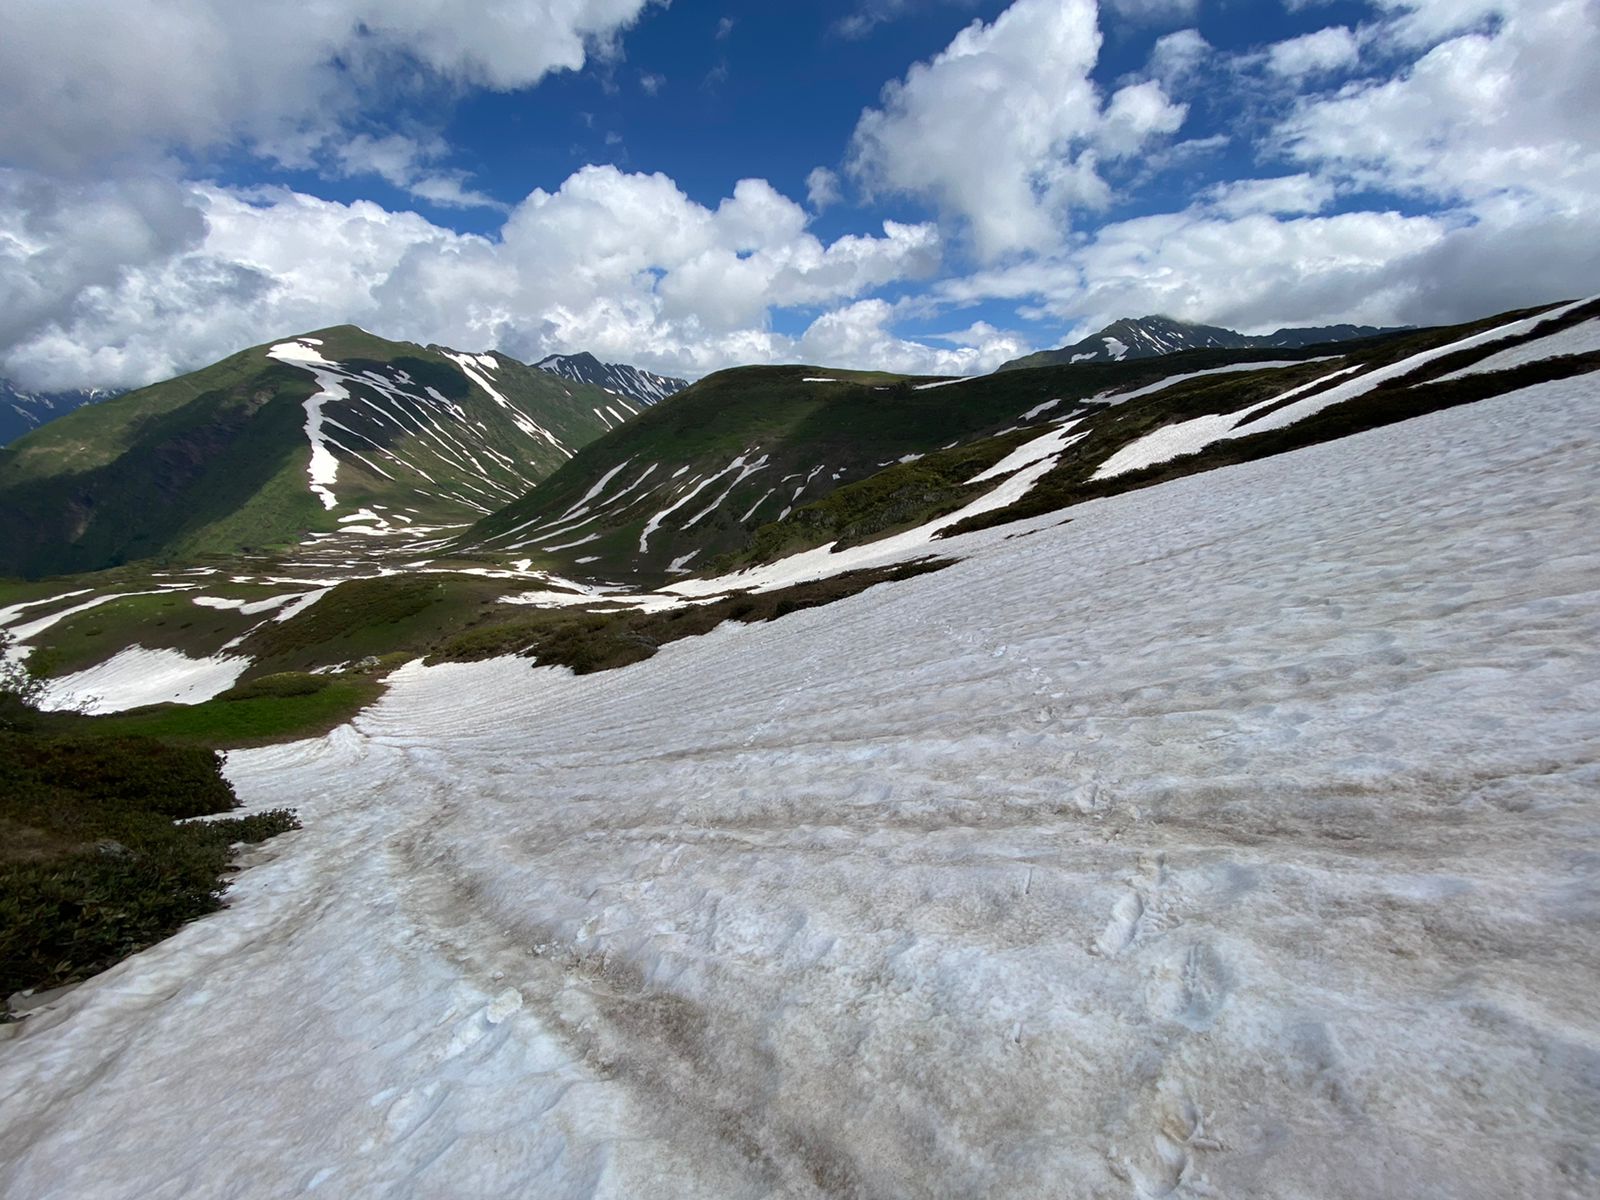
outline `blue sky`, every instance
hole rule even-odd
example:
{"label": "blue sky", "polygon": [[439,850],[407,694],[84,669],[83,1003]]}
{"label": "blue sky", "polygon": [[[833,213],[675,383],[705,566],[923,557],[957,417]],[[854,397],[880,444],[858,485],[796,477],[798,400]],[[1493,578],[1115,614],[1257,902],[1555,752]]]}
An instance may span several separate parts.
{"label": "blue sky", "polygon": [[0,46],[0,97],[15,119],[0,129],[0,370],[34,386],[144,383],[294,331],[351,320],[383,335],[535,357],[575,349],[689,376],[745,361],[797,361],[944,373],[983,371],[1121,316],[1157,312],[1257,331],[1288,323],[1437,323],[1592,290],[1600,273],[1600,16],[1596,0],[839,0],[804,4],[637,0],[328,0],[315,8],[202,0],[7,0],[9,36]]}

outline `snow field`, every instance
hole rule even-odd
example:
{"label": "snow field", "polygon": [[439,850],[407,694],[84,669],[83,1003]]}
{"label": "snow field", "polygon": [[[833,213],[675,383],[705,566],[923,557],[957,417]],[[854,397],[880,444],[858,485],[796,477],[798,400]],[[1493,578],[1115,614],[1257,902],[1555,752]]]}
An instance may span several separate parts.
{"label": "snow field", "polygon": [[765,625],[722,628],[625,670],[580,678],[516,661],[405,669],[377,709],[322,740],[232,755],[228,771],[250,806],[297,805],[307,827],[251,852],[230,908],[109,972],[28,1023],[0,1057],[0,1193],[44,1197],[352,1195],[614,1197],[907,1196],[1580,1197],[1600,1181],[1595,850],[1600,772],[1600,559],[1591,484],[1600,461],[1593,384],[1569,380],[1255,463],[1197,476],[952,541],[969,562]]}

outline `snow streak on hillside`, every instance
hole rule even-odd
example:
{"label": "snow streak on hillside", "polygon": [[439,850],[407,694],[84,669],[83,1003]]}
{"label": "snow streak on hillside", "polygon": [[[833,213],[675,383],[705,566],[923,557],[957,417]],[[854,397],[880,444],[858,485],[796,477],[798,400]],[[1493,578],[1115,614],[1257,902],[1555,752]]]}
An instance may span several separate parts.
{"label": "snow streak on hillside", "polygon": [[298,805],[307,828],[250,851],[231,906],[71,993],[0,1052],[0,1193],[34,1197],[373,1195],[415,1196],[1579,1197],[1600,1186],[1595,842],[1600,808],[1600,533],[1592,498],[1600,451],[1593,377],[1555,383],[1267,460],[1212,472],[945,543],[968,562],[766,625],[724,629],[621,671],[583,677],[515,662],[408,669],[379,708],[322,741],[233,754],[228,771],[252,806]]}
{"label": "snow streak on hillside", "polygon": [[[302,338],[272,346],[267,356],[309,371],[316,379],[318,391],[305,401],[305,431],[312,452],[307,470],[310,489],[330,511],[340,503],[335,487],[341,462],[362,467],[376,477],[409,485],[420,502],[446,501],[483,515],[520,497],[537,481],[526,472],[526,457],[513,458],[496,447],[481,423],[472,421],[463,407],[396,368],[387,377],[372,370],[355,370],[324,358],[317,339]],[[446,353],[474,385],[505,413],[510,424],[527,440],[543,442],[566,458],[572,455],[556,436],[503,397],[491,379],[497,364],[493,356]],[[376,534],[405,533],[385,522],[347,531]]]}
{"label": "snow streak on hillside", "polygon": [[650,406],[688,387],[688,382],[682,378],[660,376],[626,364],[602,363],[587,352],[573,355],[551,355],[535,364],[537,368],[576,382],[589,383],[638,405]]}

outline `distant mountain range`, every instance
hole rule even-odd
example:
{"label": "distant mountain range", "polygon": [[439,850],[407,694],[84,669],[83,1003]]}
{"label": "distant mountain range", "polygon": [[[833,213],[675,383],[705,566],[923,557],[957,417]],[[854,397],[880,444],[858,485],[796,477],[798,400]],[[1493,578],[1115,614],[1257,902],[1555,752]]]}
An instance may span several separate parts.
{"label": "distant mountain range", "polygon": [[34,429],[81,406],[122,394],[119,389],[84,389],[43,393],[23,391],[8,380],[0,378],[0,446],[6,445]]}
{"label": "distant mountain range", "polygon": [[[266,343],[187,376],[70,412],[0,450],[0,606],[54,675],[81,671],[132,648],[180,651],[197,670],[248,658],[255,673],[329,668],[391,653],[471,658],[535,652],[581,672],[636,658],[730,616],[764,620],[823,600],[823,592],[787,597],[766,613],[758,596],[681,608],[681,598],[796,585],[805,579],[950,552],[946,536],[1050,514],[1203,470],[1239,464],[1533,386],[1600,374],[1600,301],[1589,300],[1331,346],[1210,348],[957,378],[921,378],[811,366],[744,367],[719,372],[648,408],[598,387],[490,354],[386,341],[347,325]],[[1062,596],[1065,613],[1094,596]],[[668,583],[677,597],[642,594]]]}
{"label": "distant mountain range", "polygon": [[1092,362],[1110,362],[1153,357],[1195,349],[1300,348],[1314,345],[1364,339],[1403,331],[1399,329],[1344,324],[1324,327],[1283,328],[1266,335],[1245,335],[1221,327],[1191,324],[1155,315],[1118,320],[1083,340],[1060,349],[1035,353],[1003,364],[999,371]]}
{"label": "distant mountain range", "polygon": [[1281,330],[1263,338],[1151,318],[1118,322],[1039,367],[972,378],[923,378],[813,366],[742,367],[716,373],[691,386],[578,354],[527,366],[503,355],[391,342],[346,325],[264,344],[189,375],[67,413],[0,451],[0,576],[85,572],[148,558],[171,563],[209,555],[267,551],[334,576],[382,562],[410,567],[440,559],[651,585],[713,566],[759,561],[832,542],[846,547],[953,513],[1016,468],[1009,457],[1031,438],[1042,442],[1066,483],[1031,494],[1093,495],[1098,465],[1161,424],[1238,412],[1240,429],[1251,429],[1253,405],[1330,388],[1351,371],[1367,376],[1471,332],[1472,327],[1394,333],[1352,326]]}
{"label": "distant mountain range", "polygon": [[686,388],[689,382],[681,378],[660,376],[626,364],[603,363],[587,352],[571,355],[551,355],[535,364],[537,368],[571,380],[596,386],[645,406],[652,405]]}

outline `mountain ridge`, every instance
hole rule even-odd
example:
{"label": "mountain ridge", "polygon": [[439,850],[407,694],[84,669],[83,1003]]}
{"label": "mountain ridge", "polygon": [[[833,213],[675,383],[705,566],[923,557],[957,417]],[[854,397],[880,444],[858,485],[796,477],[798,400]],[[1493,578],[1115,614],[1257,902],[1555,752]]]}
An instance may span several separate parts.
{"label": "mountain ridge", "polygon": [[1041,351],[1003,363],[997,371],[1154,357],[1195,349],[1244,349],[1257,348],[1300,349],[1308,346],[1378,338],[1406,332],[1405,327],[1380,327],[1345,324],[1317,327],[1284,327],[1265,335],[1245,335],[1223,327],[1183,322],[1155,314],[1137,318],[1122,318],[1076,343],[1054,350]]}
{"label": "mountain ridge", "polygon": [[46,392],[29,391],[19,388],[9,379],[0,378],[0,447],[7,445],[35,429],[84,405],[95,403],[121,395],[126,389],[88,388]]}
{"label": "mountain ridge", "polygon": [[583,445],[613,426],[596,413],[609,395],[587,384],[566,381],[503,356],[389,341],[346,324],[261,344],[198,371],[71,412],[0,450],[0,504],[16,517],[0,527],[0,573],[27,575],[94,570],[136,559],[237,551],[310,539],[401,544],[425,542],[424,531],[464,525],[516,499]]}
{"label": "mountain ridge", "polygon": [[689,384],[686,379],[658,375],[627,364],[603,362],[587,351],[567,355],[552,354],[531,365],[536,368],[576,382],[587,383],[642,406],[653,405],[685,389]]}

